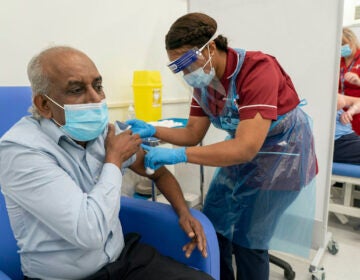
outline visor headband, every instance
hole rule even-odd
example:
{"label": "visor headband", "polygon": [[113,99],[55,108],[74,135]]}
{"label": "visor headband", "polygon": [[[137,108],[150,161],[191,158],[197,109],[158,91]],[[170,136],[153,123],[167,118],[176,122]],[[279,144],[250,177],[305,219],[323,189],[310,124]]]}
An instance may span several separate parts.
{"label": "visor headband", "polygon": [[201,51],[210,43],[210,42],[214,40],[218,37],[218,33],[216,31],[213,36],[198,50]]}
{"label": "visor headband", "polygon": [[185,68],[187,67],[197,60],[197,57],[199,53],[199,50],[195,49],[192,49],[188,51],[180,57],[172,62],[169,63],[168,66],[173,73],[177,73],[181,71]]}
{"label": "visor headband", "polygon": [[177,73],[181,71],[185,68],[187,67],[197,60],[198,58],[199,53],[213,40],[218,36],[217,32],[215,32],[215,34],[199,49],[195,48],[188,51],[181,56],[177,59],[173,61],[168,64],[169,69],[174,73]]}

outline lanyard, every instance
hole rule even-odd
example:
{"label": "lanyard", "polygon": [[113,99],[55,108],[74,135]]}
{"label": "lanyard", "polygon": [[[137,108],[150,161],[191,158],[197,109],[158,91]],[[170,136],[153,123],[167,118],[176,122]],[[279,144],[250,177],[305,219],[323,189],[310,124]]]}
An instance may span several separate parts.
{"label": "lanyard", "polygon": [[[341,87],[341,91],[344,95],[345,86],[344,81],[345,83],[345,77],[344,79],[345,71],[346,65],[345,67],[340,69],[340,77]],[[348,72],[350,72],[356,61],[358,57],[354,57],[354,58],[349,67],[347,71]]]}

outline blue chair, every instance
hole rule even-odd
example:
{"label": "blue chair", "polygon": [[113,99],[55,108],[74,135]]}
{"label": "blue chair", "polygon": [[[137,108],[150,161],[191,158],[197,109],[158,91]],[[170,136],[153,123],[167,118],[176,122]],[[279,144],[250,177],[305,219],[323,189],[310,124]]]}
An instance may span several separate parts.
{"label": "blue chair", "polygon": [[[119,215],[123,228],[124,233],[135,232],[139,233],[142,237],[141,241],[155,247],[163,254],[171,257],[190,266],[203,271],[209,274],[216,279],[220,279],[219,262],[219,251],[217,239],[215,231],[211,223],[204,214],[197,210],[191,209],[192,213],[202,224],[207,237],[208,258],[203,258],[196,248],[191,257],[186,259],[182,250],[182,245],[188,242],[188,238],[178,224],[178,219],[171,206],[164,204],[133,198],[121,197],[121,209]],[[18,280],[23,279],[17,245],[12,232],[3,195],[0,191],[0,280]],[[0,122],[0,137],[17,121],[23,116],[28,114],[27,111],[31,103],[31,91],[29,87],[0,87],[0,112],[3,117]]]}
{"label": "blue chair", "polygon": [[32,101],[31,96],[31,88],[28,86],[14,87],[8,86],[10,87],[0,87],[0,112],[1,116],[0,125],[0,137],[15,123],[22,117],[29,114],[28,110],[31,105]]}
{"label": "blue chair", "polygon": [[[23,279],[20,263],[20,257],[18,253],[17,254],[18,249],[10,224],[5,203],[4,198],[0,191],[0,222],[1,228],[0,232],[1,236],[0,241],[0,280],[11,279]],[[10,278],[5,277],[4,273],[9,277]]]}
{"label": "blue chair", "polygon": [[[338,187],[332,186],[332,189],[338,193],[341,189],[343,199],[330,199],[329,211],[334,213],[341,223],[345,224],[349,222],[348,216],[360,218],[360,209],[357,207],[356,202],[357,197],[356,195],[357,191],[356,189],[359,184],[360,186],[360,165],[356,164],[343,163],[333,162],[332,169],[332,174],[331,179],[332,183],[342,183],[342,188]],[[358,225],[353,228],[357,229]]]}
{"label": "blue chair", "polygon": [[9,278],[6,274],[1,271],[0,272],[0,279],[5,280],[11,280],[11,278]]}
{"label": "blue chair", "polygon": [[124,233],[137,232],[142,235],[141,241],[154,247],[161,253],[170,257],[189,266],[203,271],[208,273],[215,279],[220,279],[220,272],[219,251],[217,237],[213,225],[203,213],[195,209],[190,209],[192,215],[201,222],[207,238],[207,245],[208,257],[204,259],[196,248],[190,258],[186,258],[182,249],[182,245],[185,245],[189,239],[179,225],[178,218],[176,214],[170,205],[145,200],[126,197],[121,198],[120,218],[123,228]]}
{"label": "blue chair", "polygon": [[[0,112],[1,116],[0,125],[0,137],[15,123],[22,117],[29,114],[28,109],[31,105],[31,88],[27,86],[23,86],[21,87],[0,87]],[[4,199],[0,191],[0,223],[1,227],[0,250],[0,280],[7,279],[2,271],[6,273],[11,279],[23,279],[20,267],[20,259],[17,253],[18,248],[10,226]]]}

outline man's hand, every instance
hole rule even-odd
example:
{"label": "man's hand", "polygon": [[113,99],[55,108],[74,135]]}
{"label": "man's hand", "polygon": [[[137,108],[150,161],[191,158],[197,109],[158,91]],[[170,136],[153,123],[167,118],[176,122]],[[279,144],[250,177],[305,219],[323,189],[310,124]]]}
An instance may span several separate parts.
{"label": "man's hand", "polygon": [[185,214],[181,214],[179,217],[179,223],[182,228],[186,233],[191,240],[190,242],[183,246],[183,250],[185,253],[185,257],[189,258],[196,246],[201,253],[203,257],[207,257],[206,243],[206,239],[202,226],[198,220],[196,219],[189,212]]}
{"label": "man's hand", "polygon": [[115,128],[113,124],[109,124],[108,128],[108,132],[107,136],[105,140],[105,147],[106,153],[105,162],[113,163],[114,164],[121,168],[123,162],[130,158],[134,154],[139,150],[141,142],[142,142],[138,134],[132,134],[132,130],[127,130],[119,134],[115,135]]}

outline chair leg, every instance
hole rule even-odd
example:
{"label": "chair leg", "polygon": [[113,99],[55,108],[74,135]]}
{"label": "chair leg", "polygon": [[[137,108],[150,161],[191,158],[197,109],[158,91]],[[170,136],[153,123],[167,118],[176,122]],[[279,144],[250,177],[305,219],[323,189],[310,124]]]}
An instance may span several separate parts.
{"label": "chair leg", "polygon": [[285,279],[290,280],[294,280],[295,278],[295,270],[294,272],[290,264],[279,258],[273,255],[269,254],[269,261],[277,266],[282,267],[280,268],[284,269],[284,275]]}

